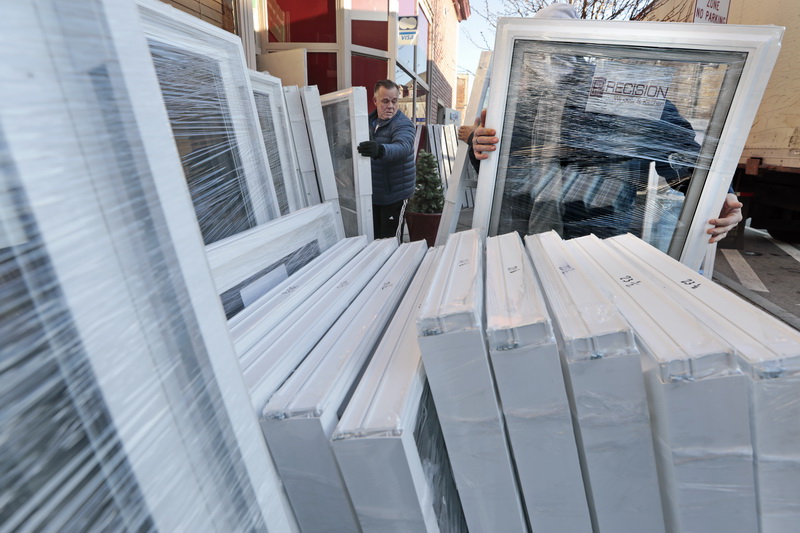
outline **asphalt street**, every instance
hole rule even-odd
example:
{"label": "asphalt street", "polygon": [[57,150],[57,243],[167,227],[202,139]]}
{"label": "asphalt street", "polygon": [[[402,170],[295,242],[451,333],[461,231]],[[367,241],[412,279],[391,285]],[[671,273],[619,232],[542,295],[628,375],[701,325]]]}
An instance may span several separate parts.
{"label": "asphalt street", "polygon": [[717,249],[713,274],[714,280],[796,328],[800,330],[800,246],[776,240],[763,231],[746,227],[740,249],[730,248],[735,242],[727,242]]}

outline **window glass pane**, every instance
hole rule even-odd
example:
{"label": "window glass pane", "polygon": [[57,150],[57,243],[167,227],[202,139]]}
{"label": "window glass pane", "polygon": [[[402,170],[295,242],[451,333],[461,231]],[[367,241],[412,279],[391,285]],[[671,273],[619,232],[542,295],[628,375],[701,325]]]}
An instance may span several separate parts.
{"label": "window glass pane", "polygon": [[427,70],[428,52],[428,45],[429,23],[424,13],[420,9],[418,19],[419,28],[417,38],[415,70],[422,81],[429,83]]}
{"label": "window glass pane", "polygon": [[414,28],[417,26],[417,21],[413,19],[405,19],[402,17],[414,17],[417,12],[417,5],[416,0],[401,0],[399,4],[398,17],[400,36],[398,43],[396,61],[410,71],[414,71],[414,59],[415,41],[404,45],[403,34],[403,30]]}
{"label": "window glass pane", "polygon": [[398,103],[398,109],[413,121],[414,117],[413,93],[414,83],[412,77],[403,69],[398,66],[397,65],[395,73],[395,82],[401,86],[402,92],[399,96]]}
{"label": "window glass pane", "polygon": [[528,235],[553,229],[567,239],[592,233],[602,238],[631,231],[666,252],[675,232],[688,225],[699,196],[686,193],[703,184],[744,59],[743,54],[733,53],[518,41],[513,54],[507,107],[493,209],[490,234],[502,234],[512,230]]}
{"label": "window glass pane", "polygon": [[269,42],[306,42],[331,43],[336,42],[336,0],[268,0]]}
{"label": "window glass pane", "polygon": [[308,52],[307,54],[308,84],[317,86],[321,95],[336,91],[338,87],[337,82],[337,57],[335,53],[324,53]]}
{"label": "window glass pane", "polygon": [[415,120],[416,124],[427,124],[427,104],[428,90],[419,83],[415,83],[416,90],[415,101]]}
{"label": "window glass pane", "polygon": [[388,51],[388,21],[351,20],[352,32],[352,44]]}
{"label": "window glass pane", "polygon": [[322,108],[333,162],[342,219],[346,237],[358,236],[358,221],[355,176],[353,161],[352,132],[351,128],[349,106],[349,100],[341,100],[333,102],[324,103]]}
{"label": "window glass pane", "polygon": [[286,189],[285,178],[283,174],[281,163],[276,131],[274,125],[272,103],[272,95],[266,93],[253,91],[260,126],[268,157],[269,164],[281,214],[285,215],[289,213],[289,202]]}
{"label": "window glass pane", "polygon": [[[209,244],[257,225],[244,179],[238,172],[242,167],[233,133],[227,101],[219,96],[225,94],[219,66],[215,60],[151,39],[149,43],[164,100],[205,243]],[[187,94],[187,79],[193,80],[190,99]]]}
{"label": "window glass pane", "polygon": [[387,78],[387,67],[388,63],[385,59],[356,55],[352,55],[352,86],[361,86],[367,89],[368,110],[371,112],[376,108],[372,98],[375,82]]}

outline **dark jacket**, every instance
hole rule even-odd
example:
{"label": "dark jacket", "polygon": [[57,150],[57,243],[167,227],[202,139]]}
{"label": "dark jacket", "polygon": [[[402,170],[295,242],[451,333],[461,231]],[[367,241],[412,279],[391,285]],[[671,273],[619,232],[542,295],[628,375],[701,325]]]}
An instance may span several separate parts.
{"label": "dark jacket", "polygon": [[376,130],[377,112],[373,111],[369,116],[370,131],[372,139],[384,146],[384,155],[378,159],[372,159],[371,163],[372,175],[372,202],[376,205],[389,205],[409,198],[415,190],[415,154],[414,150],[415,128],[411,121],[399,110],[390,121]]}

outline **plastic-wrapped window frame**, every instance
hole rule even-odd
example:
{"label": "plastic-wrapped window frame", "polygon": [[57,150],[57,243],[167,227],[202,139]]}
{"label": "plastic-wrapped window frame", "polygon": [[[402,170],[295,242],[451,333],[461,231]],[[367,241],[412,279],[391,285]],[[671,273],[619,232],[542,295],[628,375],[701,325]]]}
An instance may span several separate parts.
{"label": "plastic-wrapped window frame", "polygon": [[[370,240],[374,238],[372,214],[372,186],[371,159],[360,155],[357,150],[358,143],[370,140],[366,89],[362,87],[352,87],[350,88],[320,96],[320,100],[324,112],[326,107],[347,105],[350,139],[343,139],[342,133],[335,124],[325,121],[329,144],[336,174],[336,181],[339,192],[340,209],[353,212],[358,228],[345,226],[347,236],[354,236],[355,232],[360,235],[366,235]],[[350,165],[342,166],[346,158],[344,153],[338,158],[334,151],[339,142],[335,141],[344,141],[343,150],[349,151],[352,159]],[[344,206],[343,199],[353,196],[353,206]],[[348,172],[352,172],[352,182],[346,179]]]}
{"label": "plastic-wrapped window frame", "polygon": [[0,70],[4,81],[0,90],[0,195],[4,200],[4,241],[2,247],[3,311],[0,315],[3,411],[2,530],[181,530],[229,531],[233,529],[296,531],[296,527],[254,417],[240,408],[247,398],[220,312],[193,209],[134,4],[104,0],[36,0],[9,5],[0,24]]}
{"label": "plastic-wrapped window frame", "polygon": [[400,245],[352,303],[341,315],[326,334],[271,399],[263,411],[261,421],[263,430],[301,529],[311,531],[348,532],[358,528],[358,520],[334,455],[330,440],[340,415],[348,404],[354,387],[425,254],[426,245],[423,241]]}
{"label": "plastic-wrapped window frame", "polygon": [[450,235],[417,316],[418,341],[431,390],[436,406],[468,527],[475,531],[528,531],[515,473],[488,355],[484,327],[483,242],[477,229]]}
{"label": "plastic-wrapped window frame", "polygon": [[[288,86],[282,88],[284,95],[284,99],[292,140],[292,144],[294,151],[294,161],[297,166],[297,171],[300,175],[310,206],[325,200],[330,201],[337,198],[336,193],[332,197],[326,198],[322,190],[322,184],[318,181],[316,167],[308,133],[303,106],[298,86]],[[331,189],[335,192],[335,187]]]}
{"label": "plastic-wrapped window frame", "polygon": [[593,235],[567,241],[566,245],[600,288],[609,295],[634,329],[642,356],[641,360],[652,418],[653,438],[659,469],[665,523],[668,531],[726,531],[744,533],[758,530],[751,413],[748,405],[746,376],[741,372],[735,348],[677,302],[649,276],[638,276],[636,267]]}
{"label": "plastic-wrapped window frame", "polygon": [[[445,245],[448,235],[456,231],[463,204],[462,199],[468,187],[477,187],[477,181],[470,179],[470,175],[474,173],[469,156],[470,146],[463,142],[458,141],[451,182],[445,195],[445,201],[440,223],[437,231],[436,246]],[[491,52],[486,51],[481,53],[465,115],[464,124],[471,126],[475,119],[479,117],[488,97],[489,80],[488,76],[491,63]]]}
{"label": "plastic-wrapped window frame", "polygon": [[796,330],[719,285],[698,276],[692,271],[632,235],[623,235],[604,241],[643,271],[655,276],[674,298],[711,329],[719,333],[736,347],[742,368],[749,376],[751,421],[755,459],[756,488],[759,505],[759,520],[762,531],[790,531],[800,520],[800,510],[794,503],[800,500],[800,472],[797,468],[799,451],[796,445],[800,436],[800,404],[796,400],[800,395],[800,333]]}
{"label": "plastic-wrapped window frame", "polygon": [[336,231],[335,216],[331,204],[325,203],[303,209],[212,244],[206,247],[208,261],[227,316],[230,319],[267,292],[340,240]]}
{"label": "plastic-wrapped window frame", "polygon": [[[151,47],[163,47],[171,53],[184,55],[193,68],[214,70],[217,79],[215,87],[197,86],[200,81],[187,78],[159,80],[177,85],[164,97],[171,119],[176,144],[192,143],[197,134],[222,136],[222,140],[215,140],[208,149],[193,149],[182,158],[206,245],[276,218],[281,214],[271,174],[240,39],[236,36],[202,21],[195,17],[156,0],[137,0],[141,23]],[[171,62],[171,58],[163,57],[156,62],[166,68]],[[244,210],[244,218],[231,216],[231,210]],[[219,118],[210,114],[210,107],[223,112]],[[229,159],[220,163],[219,158]]]}
{"label": "plastic-wrapped window frame", "polygon": [[[281,213],[285,215],[299,209],[319,202],[312,202],[310,193],[306,192],[304,186],[299,177],[292,137],[289,133],[290,129],[284,95],[280,79],[262,72],[248,70],[254,95],[255,102],[275,189],[281,205]],[[286,197],[286,211],[284,211],[282,197]]]}
{"label": "plastic-wrapped window frame", "polygon": [[435,409],[422,365],[416,330],[416,312],[428,289],[435,266],[442,251],[441,247],[428,251],[356,389],[332,436],[332,447],[362,528],[366,532],[407,531],[464,531],[466,526]]}
{"label": "plastic-wrapped window frame", "polygon": [[[613,47],[620,46],[650,54],[656,59],[662,54],[683,50],[718,54],[737,53],[746,55],[738,82],[728,89],[729,109],[715,109],[712,121],[722,128],[714,137],[718,142],[713,153],[701,152],[704,156],[712,157],[705,180],[695,179],[690,185],[679,225],[683,230],[673,238],[669,254],[692,268],[699,268],[707,249],[707,221],[718,214],[758,106],[754,104],[760,100],[780,48],[782,28],[762,26],[698,25],[694,24],[572,20],[510,19],[499,19],[491,73],[492,87],[487,108],[488,124],[502,134],[508,102],[508,90],[513,52],[517,44],[524,41]],[[504,142],[510,146],[510,140],[501,138],[497,151],[481,164],[473,224],[473,228],[480,228],[482,233],[492,235],[499,215],[497,208],[503,195],[496,196],[498,165]]]}

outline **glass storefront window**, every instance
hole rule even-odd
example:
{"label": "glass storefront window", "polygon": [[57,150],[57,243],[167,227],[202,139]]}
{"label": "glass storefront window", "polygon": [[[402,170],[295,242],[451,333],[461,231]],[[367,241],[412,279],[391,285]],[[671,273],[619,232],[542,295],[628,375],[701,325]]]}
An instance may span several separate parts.
{"label": "glass storefront window", "polygon": [[420,9],[418,16],[418,28],[416,50],[416,54],[415,71],[423,82],[429,82],[427,72],[428,50],[428,45],[429,23],[424,13]]}
{"label": "glass storefront window", "polygon": [[395,72],[395,83],[401,86],[402,92],[399,96],[398,103],[398,109],[404,113],[409,118],[413,121],[414,117],[414,82],[411,76],[404,69],[397,65]]}
{"label": "glass storefront window", "polygon": [[363,56],[354,54],[352,57],[352,86],[364,86],[367,90],[367,97],[369,112],[372,112],[375,108],[372,98],[375,82],[387,78],[387,60],[379,58]]}
{"label": "glass storefront window", "polygon": [[428,90],[419,83],[416,83],[415,116],[415,124],[427,124],[427,102]]}
{"label": "glass storefront window", "polygon": [[268,0],[267,4],[269,25],[269,42],[297,42],[336,43],[336,0],[305,0],[301,1],[293,0]]}
{"label": "glass storefront window", "polygon": [[335,53],[315,52],[307,52],[308,84],[317,86],[321,95],[336,91],[338,87],[337,82],[337,57]]}

